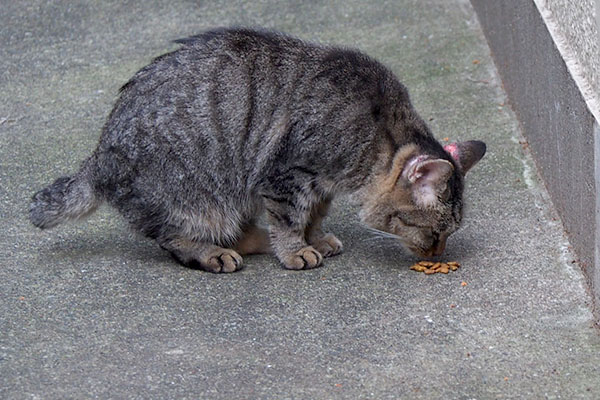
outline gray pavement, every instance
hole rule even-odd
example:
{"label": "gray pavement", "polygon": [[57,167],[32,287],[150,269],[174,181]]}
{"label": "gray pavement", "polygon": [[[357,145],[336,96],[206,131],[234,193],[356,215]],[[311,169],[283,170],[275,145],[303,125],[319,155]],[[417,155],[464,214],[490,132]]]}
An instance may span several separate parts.
{"label": "gray pavement", "polygon": [[[600,398],[600,335],[592,320],[590,298],[581,272],[521,138],[515,116],[508,107],[485,42],[470,4],[466,0],[330,1],[298,2],[258,1],[212,1],[101,2],[33,0],[1,3],[0,27],[0,250],[0,399],[130,398],[429,399],[546,398]],[[290,32],[307,39],[358,47],[390,66],[410,89],[414,103],[440,138],[485,140],[489,154],[468,176],[465,227],[449,239],[447,259],[458,259],[464,266],[455,274],[426,276],[408,269],[414,259],[402,253],[397,243],[374,240],[355,218],[355,209],[345,200],[339,200],[327,225],[345,244],[345,253],[328,261],[321,269],[299,272],[285,271],[269,256],[246,257],[245,270],[231,275],[216,275],[182,268],[150,241],[130,232],[117,213],[105,206],[86,221],[42,232],[27,224],[26,213],[29,196],[57,176],[73,171],[94,147],[120,85],[155,56],[176,47],[169,42],[207,28],[229,24],[258,25]]]}

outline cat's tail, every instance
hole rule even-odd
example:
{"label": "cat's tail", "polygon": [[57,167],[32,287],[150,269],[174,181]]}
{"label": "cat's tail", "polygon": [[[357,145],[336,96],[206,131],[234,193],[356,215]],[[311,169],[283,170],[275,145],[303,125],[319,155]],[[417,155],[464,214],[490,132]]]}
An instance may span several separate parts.
{"label": "cat's tail", "polygon": [[92,160],[88,160],[84,165],[82,169],[73,176],[67,176],[58,178],[53,184],[39,191],[33,195],[29,210],[29,218],[32,224],[42,229],[51,228],[65,221],[84,217],[92,213],[100,205],[101,200],[95,192],[90,165]]}

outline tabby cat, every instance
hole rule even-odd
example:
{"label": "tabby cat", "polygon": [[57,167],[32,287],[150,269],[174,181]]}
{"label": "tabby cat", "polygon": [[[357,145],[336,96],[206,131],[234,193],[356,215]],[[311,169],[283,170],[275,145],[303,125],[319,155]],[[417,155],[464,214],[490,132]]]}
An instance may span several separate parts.
{"label": "tabby cat", "polygon": [[[307,269],[321,266],[323,258],[341,253],[343,244],[332,234],[323,232],[321,223],[335,194],[356,194],[362,205],[361,220],[374,229],[394,235],[408,250],[422,257],[442,254],[448,236],[459,228],[462,216],[463,175],[485,154],[485,144],[475,140],[442,147],[411,105],[407,90],[388,69],[359,51],[308,43],[280,33],[242,28],[222,28],[177,41],[182,47],[153,60],[120,89],[120,95],[104,126],[98,147],[74,175],[60,178],[33,196],[29,214],[32,224],[43,229],[90,214],[105,200],[117,209],[133,227],[154,240],[182,264],[212,272],[231,272],[241,269],[243,254],[272,252],[287,269]],[[256,222],[264,210],[269,224],[267,231]]]}

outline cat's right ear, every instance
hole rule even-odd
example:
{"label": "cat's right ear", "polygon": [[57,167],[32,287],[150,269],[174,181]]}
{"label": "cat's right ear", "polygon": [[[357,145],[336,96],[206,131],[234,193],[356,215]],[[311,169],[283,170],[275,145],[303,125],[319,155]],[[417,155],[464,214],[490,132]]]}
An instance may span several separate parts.
{"label": "cat's right ear", "polygon": [[444,146],[445,151],[449,153],[459,166],[462,173],[465,174],[486,154],[486,147],[485,142],[473,140],[472,141],[468,141],[456,143],[452,143]]}

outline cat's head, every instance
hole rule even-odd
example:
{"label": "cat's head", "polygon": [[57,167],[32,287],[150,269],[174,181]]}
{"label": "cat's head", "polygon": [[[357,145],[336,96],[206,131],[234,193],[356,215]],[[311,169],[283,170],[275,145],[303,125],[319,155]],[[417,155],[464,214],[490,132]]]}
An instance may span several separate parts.
{"label": "cat's head", "polygon": [[485,143],[478,141],[468,141],[447,145],[435,155],[422,151],[415,145],[407,145],[397,151],[390,166],[382,173],[376,177],[363,197],[363,203],[360,216],[363,222],[383,235],[397,237],[407,250],[421,257],[427,257],[443,254],[448,236],[457,230],[461,224],[463,208],[463,180],[465,173],[482,158],[486,150]]}

